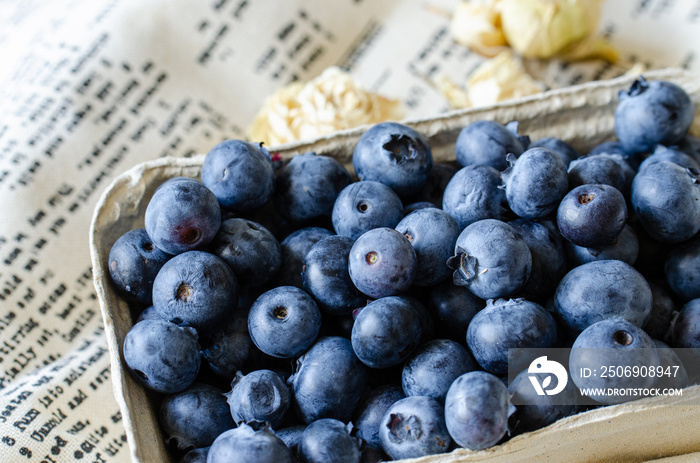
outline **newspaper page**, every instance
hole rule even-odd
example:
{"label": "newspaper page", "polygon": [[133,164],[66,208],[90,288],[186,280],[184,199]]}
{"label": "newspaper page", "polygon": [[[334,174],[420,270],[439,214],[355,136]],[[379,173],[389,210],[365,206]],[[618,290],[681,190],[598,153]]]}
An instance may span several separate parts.
{"label": "newspaper page", "polygon": [[[276,1],[248,0],[6,0],[0,4],[0,252],[0,460],[14,462],[127,462],[130,458],[119,409],[114,398],[99,306],[93,289],[88,246],[89,224],[96,200],[113,177],[140,162],[164,156],[186,156],[204,152],[223,139],[245,137],[245,129],[268,94],[293,80],[307,81],[332,64],[346,67],[365,88],[405,102],[409,118],[428,117],[450,109],[448,103],[435,86],[434,78],[442,72],[461,83],[484,58],[455,43],[449,33],[449,20],[458,0],[336,0]],[[651,67],[676,65],[700,72],[698,28],[700,21],[700,1],[633,0],[605,2],[600,31],[632,62],[642,62]],[[620,72],[603,63],[557,66],[550,87],[609,77]]]}

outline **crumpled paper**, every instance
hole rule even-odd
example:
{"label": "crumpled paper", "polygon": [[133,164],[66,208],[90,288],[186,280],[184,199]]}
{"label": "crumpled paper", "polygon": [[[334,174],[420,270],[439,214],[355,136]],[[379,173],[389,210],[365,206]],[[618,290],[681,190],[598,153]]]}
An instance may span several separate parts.
{"label": "crumpled paper", "polygon": [[508,45],[522,57],[544,59],[556,57],[571,61],[595,58],[600,58],[613,62],[618,58],[617,51],[603,39],[595,35],[599,24],[602,0],[479,0],[461,2],[455,10],[451,24],[451,29],[454,39],[458,42],[485,56],[494,56],[499,47]]}
{"label": "crumpled paper", "polygon": [[539,93],[545,90],[544,86],[531,77],[525,70],[519,58],[510,50],[505,50],[495,57],[484,62],[471,73],[467,81],[465,90],[461,88],[447,77],[443,75],[438,78],[437,87],[453,108],[459,108],[490,105],[503,100],[522,97]]}
{"label": "crumpled paper", "polygon": [[250,140],[264,142],[271,146],[303,139],[312,139],[335,131],[347,129],[366,124],[372,124],[387,120],[400,120],[405,116],[406,110],[402,103],[362,89],[356,84],[349,73],[337,67],[329,67],[321,75],[306,83],[295,82],[278,90],[267,99],[248,129],[247,135]]}

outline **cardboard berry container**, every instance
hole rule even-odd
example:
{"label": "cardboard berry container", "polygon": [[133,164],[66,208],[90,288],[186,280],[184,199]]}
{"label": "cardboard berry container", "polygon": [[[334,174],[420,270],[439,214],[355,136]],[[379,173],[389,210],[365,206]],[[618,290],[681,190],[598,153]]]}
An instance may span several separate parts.
{"label": "cardboard berry container", "polygon": [[[514,437],[503,444],[478,452],[461,449],[445,454],[409,460],[416,463],[493,462],[584,462],[597,460],[622,462],[643,461],[700,451],[700,385],[685,389],[681,397],[644,399],[620,405],[597,408],[559,421],[543,429]],[[128,305],[116,293],[110,284],[107,264],[110,247],[125,232],[143,226],[146,206],[156,187],[169,178],[176,176],[199,177],[204,154],[189,158],[163,158],[143,163],[117,177],[104,191],[95,209],[90,232],[90,243],[94,282],[102,312],[110,355],[114,392],[122,413],[133,462],[152,463],[172,461],[159,428],[154,395],[143,388],[128,374],[121,356],[124,339],[133,322]],[[454,143],[460,130],[473,121],[487,119],[502,122],[519,121],[519,134],[527,134],[534,140],[546,136],[555,136],[566,140],[582,153],[604,141],[614,139],[613,123],[618,91],[629,88],[635,77],[631,76],[579,85],[486,107],[454,111],[434,118],[404,121],[428,138],[435,161],[454,160]],[[269,149],[286,159],[307,151],[333,156],[351,169],[351,155],[354,145],[367,126]],[[680,85],[690,94],[695,106],[695,119],[690,132],[700,137],[700,78],[680,70],[667,69],[645,73],[646,80],[665,79]],[[678,461],[700,461],[688,456]]]}

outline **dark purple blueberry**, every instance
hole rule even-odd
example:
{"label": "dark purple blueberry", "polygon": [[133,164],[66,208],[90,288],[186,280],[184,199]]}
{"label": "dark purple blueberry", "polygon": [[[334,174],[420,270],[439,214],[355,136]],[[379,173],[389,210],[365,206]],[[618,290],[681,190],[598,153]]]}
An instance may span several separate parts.
{"label": "dark purple blueberry", "polygon": [[700,348],[700,297],[690,301],[684,305],[678,316],[673,323],[670,340],[673,348],[682,348],[695,349]]}
{"label": "dark purple blueberry", "polygon": [[394,228],[403,217],[403,205],[400,199],[392,189],[381,183],[374,181],[367,180],[353,183],[341,191],[337,198],[332,211],[332,219],[333,227],[338,235],[345,236],[355,240],[363,233],[372,229],[382,227]]}
{"label": "dark purple blueberry", "polygon": [[665,288],[658,284],[649,282],[652,293],[652,310],[648,322],[642,327],[654,340],[664,341],[669,339],[672,321],[678,314],[675,303]]}
{"label": "dark purple blueberry", "polygon": [[455,255],[448,260],[448,265],[455,270],[453,277],[454,283],[466,287],[481,299],[507,297],[521,290],[529,278],[532,265],[532,258],[527,243],[519,232],[505,222],[493,219],[485,219],[467,226],[458,237],[455,247]]}
{"label": "dark purple blueberry", "polygon": [[231,268],[242,287],[262,286],[272,279],[280,269],[282,260],[280,244],[270,231],[258,223],[243,218],[231,218],[223,221],[217,234],[211,244],[211,252],[225,261]]}
{"label": "dark purple blueberry", "polygon": [[612,244],[622,231],[627,219],[627,208],[625,200],[619,190],[608,185],[598,184],[586,184],[577,187],[567,193],[559,205],[557,212],[557,225],[563,237],[575,245],[586,247],[602,247]]}
{"label": "dark purple blueberry", "polygon": [[355,286],[363,293],[373,298],[378,298],[402,294],[407,291],[415,279],[417,271],[417,259],[416,252],[407,238],[399,232],[391,228],[376,228],[365,233],[358,237],[350,251],[348,268],[350,277]]}
{"label": "dark purple blueberry", "polygon": [[212,371],[216,374],[230,381],[238,371],[247,373],[260,367],[264,360],[264,355],[254,344],[248,332],[248,310],[239,310],[223,324],[223,326],[215,331],[202,342],[202,357]]}
{"label": "dark purple blueberry", "polygon": [[319,227],[306,227],[293,232],[283,239],[280,244],[281,248],[281,266],[279,272],[274,280],[275,286],[294,286],[302,288],[302,281],[301,274],[304,261],[306,255],[313,245],[325,237],[333,235],[333,232],[327,229]]}
{"label": "dark purple blueberry", "polygon": [[291,286],[283,286],[266,291],[255,301],[250,310],[248,318],[248,329],[252,340],[261,351],[271,356],[281,358],[291,358],[296,357],[306,351],[315,341],[319,333],[321,322],[321,316],[319,308],[311,296],[301,289]]}
{"label": "dark purple blueberry", "polygon": [[318,155],[311,151],[292,157],[286,165],[278,171],[275,182],[275,190],[273,194],[274,205],[280,215],[291,222],[304,223],[312,219],[320,217],[330,217],[336,198],[342,189],[350,183],[350,175],[343,165],[331,157]]}
{"label": "dark purple blueberry", "polygon": [[532,268],[526,284],[517,296],[537,302],[545,299],[551,295],[560,279],[565,275],[568,269],[564,244],[565,240],[560,235],[555,223],[549,220],[541,221],[534,221],[523,219],[518,219],[507,223],[519,232],[525,241],[530,251],[532,259]]}
{"label": "dark purple blueberry", "polygon": [[449,452],[451,443],[451,439],[446,427],[444,407],[433,398],[421,396],[411,396],[400,400],[391,405],[385,414],[379,428],[379,436],[384,452],[394,459],[415,458]]}
{"label": "dark purple blueberry", "polygon": [[240,140],[226,140],[213,147],[206,155],[202,165],[202,181],[214,194],[223,208],[235,211],[247,211],[258,208],[266,203],[271,199],[274,187],[274,174],[270,152],[260,144],[250,143]]}
{"label": "dark purple blueberry", "polygon": [[666,259],[664,268],[667,282],[675,295],[679,297],[681,301],[686,302],[692,299],[700,298],[700,233],[691,239],[672,248],[668,254]]}
{"label": "dark purple blueberry", "polygon": [[447,259],[452,256],[455,243],[461,231],[457,221],[444,211],[436,208],[426,208],[414,212],[403,218],[395,228],[399,232],[405,236],[414,248],[417,258],[417,271],[413,284],[417,286],[432,286],[448,278],[452,272],[446,263]]}
{"label": "dark purple blueberry", "polygon": [[355,355],[350,340],[340,337],[326,337],[318,340],[307,352],[297,359],[295,372],[287,381],[292,387],[295,408],[300,419],[307,424],[322,418],[334,418],[347,423],[361,398],[363,390],[367,386],[368,373],[366,367]]}
{"label": "dark purple blueberry", "polygon": [[418,345],[423,333],[422,324],[413,300],[397,296],[390,296],[381,298],[371,302],[357,314],[352,330],[351,339],[354,352],[363,363],[372,368],[386,368],[397,365],[407,359]]}
{"label": "dark purple blueberry", "polygon": [[485,219],[491,219],[506,220],[511,214],[508,204],[505,191],[502,187],[502,182],[499,171],[490,166],[482,165],[471,165],[460,169],[452,178],[445,189],[441,207],[456,220],[462,229],[474,222]]}
{"label": "dark purple blueberry", "polygon": [[267,426],[258,429],[258,423],[242,423],[237,427],[229,430],[219,435],[211,446],[207,459],[207,463],[293,463],[294,459],[292,452],[276,434]]}
{"label": "dark purple blueberry", "polygon": [[575,332],[579,332],[596,322],[611,318],[621,318],[627,320],[637,326],[644,326],[650,316],[652,305],[651,289],[643,276],[630,265],[618,260],[602,260],[584,264],[573,269],[564,276],[557,287],[554,298],[555,310],[565,325]]}
{"label": "dark purple blueberry", "polygon": [[600,260],[620,260],[634,266],[639,254],[639,241],[636,234],[630,225],[625,224],[620,234],[612,244],[599,248],[588,248],[575,245],[568,241],[565,242],[569,264],[573,267],[589,262]]}
{"label": "dark purple blueberry", "polygon": [[224,261],[215,255],[202,251],[188,251],[172,258],[163,266],[154,281],[153,294],[153,306],[161,318],[179,325],[193,326],[201,333],[214,330],[235,311],[238,300],[238,284],[234,273]]}
{"label": "dark purple blueberry", "polygon": [[196,330],[187,327],[183,328],[163,320],[144,320],[132,326],[125,337],[123,348],[123,356],[128,369],[136,380],[146,388],[162,393],[171,394],[182,391],[191,385],[195,380],[199,371],[201,361]]}
{"label": "dark purple blueberry", "polygon": [[449,280],[433,287],[430,294],[429,307],[435,321],[437,337],[445,337],[462,342],[464,341],[468,324],[476,313],[485,307],[485,301],[474,294],[465,287],[459,286]]}
{"label": "dark purple blueberry", "polygon": [[[621,318],[610,318],[592,324],[579,334],[572,347],[569,360],[569,371],[573,381],[579,389],[596,388],[600,390],[587,396],[603,404],[620,403],[641,398],[641,394],[636,396],[631,394],[607,394],[607,389],[641,388],[641,389],[653,387],[657,379],[651,375],[641,375],[625,374],[624,369],[660,366],[658,353],[654,341],[639,327]],[[606,372],[605,367],[612,370]]]}
{"label": "dark purple blueberry", "polygon": [[631,86],[628,91],[621,90],[618,96],[620,101],[617,106],[614,117],[615,121],[614,125],[615,133],[626,151],[632,153],[651,151],[657,144],[672,145],[680,141],[686,134],[694,118],[694,105],[688,94],[680,87],[672,82],[664,81],[654,81],[648,82],[641,76]]}
{"label": "dark purple blueberry", "polygon": [[659,161],[647,165],[636,174],[632,186],[631,202],[635,212],[644,230],[655,240],[668,243],[677,243],[687,240],[700,231],[700,180],[697,173],[668,161]]}
{"label": "dark purple blueberry", "polygon": [[700,162],[690,155],[680,149],[676,146],[667,147],[663,145],[657,145],[654,150],[651,156],[647,157],[640,165],[640,170],[650,163],[661,161],[669,161],[679,165],[682,167],[700,172]]}
{"label": "dark purple blueberry", "polygon": [[302,434],[306,427],[306,425],[291,425],[274,430],[275,433],[295,455],[297,454],[298,444]]}
{"label": "dark purple blueberry", "polygon": [[431,172],[433,164],[432,154],[427,141],[419,132],[405,125],[393,122],[384,122],[375,125],[362,134],[353,151],[353,166],[360,180],[365,180],[377,181],[386,185],[395,191],[398,195],[403,197],[411,195],[424,186]]}
{"label": "dark purple blueberry", "polygon": [[351,436],[345,423],[336,419],[328,418],[323,418],[309,424],[301,435],[298,446],[298,452],[302,462],[307,463],[324,463],[328,462],[343,463],[360,463],[360,446],[357,438]]}
{"label": "dark purple blueberry", "polygon": [[405,206],[403,212],[404,217],[409,214],[418,210],[429,208],[435,208],[437,207],[434,203],[425,201],[426,202],[419,202],[411,203]]}
{"label": "dark purple blueberry", "polygon": [[350,316],[353,310],[364,305],[367,299],[353,284],[348,269],[348,259],[354,240],[343,236],[335,235],[323,238],[312,247],[306,256],[302,270],[302,276],[303,288],[314,297],[322,312],[337,316]]}
{"label": "dark purple blueberry", "polygon": [[200,383],[196,383],[181,392],[164,397],[160,407],[159,420],[167,442],[179,450],[208,447],[218,435],[235,426],[230,413],[223,391],[211,385]]}
{"label": "dark purple blueberry", "polygon": [[445,188],[451,179],[459,169],[455,163],[435,163],[424,187],[420,189],[408,198],[411,202],[418,203],[422,203],[427,202],[432,203],[434,207],[438,207],[442,204],[442,200]]}
{"label": "dark purple blueberry", "polygon": [[165,182],[158,187],[148,203],[145,213],[145,228],[150,238],[157,247],[169,254],[179,254],[183,252],[201,248],[207,245],[215,236],[221,223],[221,211],[215,196],[205,185],[195,179],[182,177],[176,177]]}
{"label": "dark purple blueberry", "polygon": [[227,401],[230,408],[230,415],[238,426],[243,422],[257,421],[266,422],[274,429],[282,423],[291,404],[291,394],[280,375],[270,370],[256,370],[245,375],[239,371],[235,376],[231,384],[232,389],[227,395]]}
{"label": "dark purple blueberry", "polygon": [[498,377],[486,372],[477,371],[466,373],[455,380],[449,388],[445,401],[445,422],[452,440],[460,446],[472,450],[482,450],[493,446],[502,439],[507,430],[509,416],[513,413],[514,409],[510,404],[508,390],[502,381]]}
{"label": "dark purple blueberry", "polygon": [[579,158],[580,154],[569,144],[559,138],[551,137],[544,137],[533,142],[529,145],[529,149],[537,147],[545,148],[550,150],[557,154],[562,160],[567,168],[573,160]]}
{"label": "dark purple blueberry", "polygon": [[700,138],[696,136],[690,134],[686,134],[677,144],[677,148],[689,155],[699,163],[700,163]]}
{"label": "dark purple blueberry", "polygon": [[530,148],[517,157],[513,153],[507,156],[509,167],[501,173],[506,192],[506,197],[511,210],[521,218],[534,219],[546,217],[553,213],[568,190],[568,176],[565,164],[557,154],[545,148]]}
{"label": "dark purple blueberry", "polygon": [[142,311],[138,316],[135,322],[133,323],[137,323],[143,320],[152,319],[161,320],[161,318],[158,314],[153,306],[151,305]]}
{"label": "dark purple blueberry", "polygon": [[393,384],[385,384],[374,389],[366,396],[358,406],[356,412],[356,417],[353,421],[355,428],[357,437],[363,440],[364,444],[369,447],[377,449],[381,449],[381,442],[379,436],[379,429],[383,417],[391,405],[401,399],[406,397],[400,386]]}
{"label": "dark purple blueberry", "polygon": [[493,121],[482,120],[471,123],[462,129],[457,138],[455,148],[456,159],[460,166],[479,165],[487,165],[501,171],[507,168],[506,155],[510,153],[518,156],[527,149],[530,141],[528,136],[519,136],[517,132],[518,122],[511,122],[506,125]]}
{"label": "dark purple blueberry", "polygon": [[[530,377],[535,376],[540,384],[553,375],[546,373],[531,373],[523,369],[508,386],[511,401],[515,406],[515,412],[509,417],[509,430],[512,435],[517,435],[537,430],[547,426],[562,418],[576,414],[582,410],[582,406],[578,405],[578,391],[573,382],[569,377],[563,391],[553,395],[538,395],[536,390],[533,386]],[[550,385],[548,389],[554,389]]]}
{"label": "dark purple blueberry", "polygon": [[622,192],[627,191],[626,178],[621,164],[608,155],[589,155],[580,158],[574,161],[569,165],[568,174],[569,188],[572,189],[579,186],[587,184],[603,184],[611,186]]}
{"label": "dark purple blueberry", "polygon": [[434,339],[419,346],[407,360],[404,364],[402,374],[402,386],[404,393],[408,396],[423,396],[430,397],[443,404],[449,386],[456,378],[467,372],[480,369],[478,364],[466,348],[458,342],[446,339]]}
{"label": "dark purple blueberry", "polygon": [[[689,374],[681,358],[676,351],[663,342],[655,339],[654,341],[661,365],[665,372],[674,372],[668,375],[663,375],[657,378],[657,386],[663,388],[676,388],[681,389],[689,386],[693,384]],[[692,371],[697,374],[696,367]],[[692,350],[685,353],[692,353]]]}
{"label": "dark purple blueberry", "polygon": [[153,281],[159,270],[172,256],[157,248],[144,229],[135,229],[124,234],[115,242],[110,251],[108,259],[109,274],[111,279],[118,291],[126,300],[135,302],[146,306],[151,305]]}
{"label": "dark purple blueberry", "polygon": [[484,369],[496,375],[504,375],[508,373],[509,366],[517,371],[521,369],[519,365],[509,365],[509,349],[555,348],[558,337],[556,323],[551,314],[538,304],[522,299],[508,299],[488,300],[486,307],[475,315],[469,325],[466,336],[467,345],[479,365]]}

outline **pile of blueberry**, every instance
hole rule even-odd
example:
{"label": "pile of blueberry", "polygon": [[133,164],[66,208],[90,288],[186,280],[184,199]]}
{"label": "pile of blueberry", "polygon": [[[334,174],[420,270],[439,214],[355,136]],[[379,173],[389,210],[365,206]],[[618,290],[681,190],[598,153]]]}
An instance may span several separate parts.
{"label": "pile of blueberry", "polygon": [[[584,378],[573,373],[597,362],[631,362],[624,353],[636,347],[700,347],[700,139],[688,134],[695,110],[687,93],[671,82],[638,79],[621,97],[614,116],[617,141],[605,142],[583,156],[559,138],[530,139],[517,133],[517,123],[475,122],[463,128],[455,144],[456,163],[435,163],[423,135],[399,123],[380,123],[366,130],[353,150],[354,175],[331,157],[306,152],[282,164],[261,145],[232,139],[216,145],[204,158],[200,181],[177,176],[159,185],[147,207],[144,228],[125,233],[112,247],[108,262],[111,280],[139,317],[125,338],[122,357],[130,373],[145,387],[159,393],[161,426],[170,448],[181,462],[367,462],[435,455],[457,448],[484,449],[583,410],[582,406],[555,404],[543,397],[540,405],[513,406],[515,396],[533,396],[532,384],[523,373],[507,385],[508,349],[571,347],[571,380],[562,394],[576,394],[575,386],[620,386],[620,378]],[[615,360],[572,355],[583,347],[608,347],[621,353]],[[659,349],[651,363],[682,364],[672,351]],[[681,388],[698,379],[682,371],[666,382]]]}

